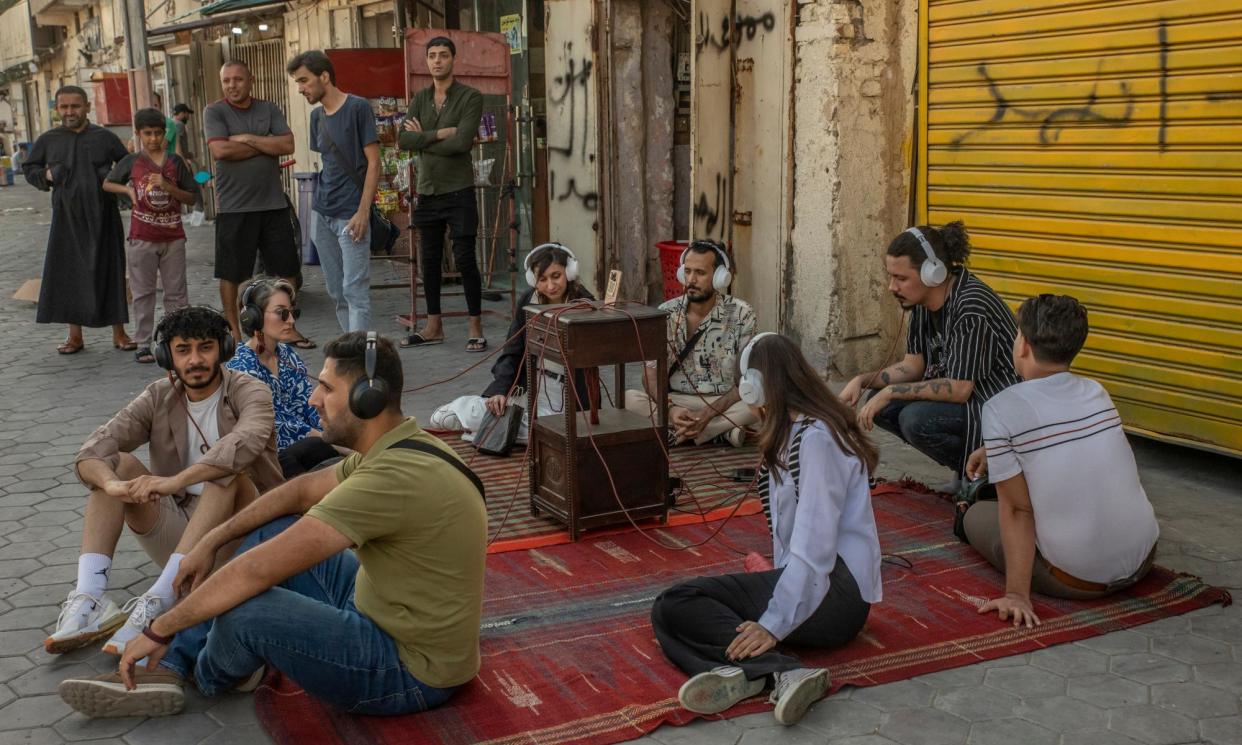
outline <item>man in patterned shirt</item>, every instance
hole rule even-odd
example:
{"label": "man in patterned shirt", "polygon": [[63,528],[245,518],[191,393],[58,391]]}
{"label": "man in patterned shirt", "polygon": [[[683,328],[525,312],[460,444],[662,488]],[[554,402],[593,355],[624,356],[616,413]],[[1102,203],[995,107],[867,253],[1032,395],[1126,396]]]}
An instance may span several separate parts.
{"label": "man in patterned shirt", "polygon": [[[699,445],[718,438],[740,448],[745,439],[745,427],[757,421],[738,394],[736,375],[738,357],[755,332],[755,314],[747,303],[726,293],[732,278],[727,254],[722,244],[707,240],[692,242],[683,253],[680,277],[685,287],[685,294],[658,306],[668,312],[668,371],[670,439],[675,445],[691,441]],[[625,408],[654,413],[654,397],[657,390],[656,364],[651,360],[644,370],[644,390],[627,390]]]}

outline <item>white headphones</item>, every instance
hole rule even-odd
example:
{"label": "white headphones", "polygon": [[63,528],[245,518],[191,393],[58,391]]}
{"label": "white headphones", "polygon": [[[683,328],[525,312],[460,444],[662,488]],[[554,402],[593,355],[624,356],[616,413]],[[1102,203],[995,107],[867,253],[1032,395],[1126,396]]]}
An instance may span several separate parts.
{"label": "white headphones", "polygon": [[776,332],[763,332],[754,336],[743,349],[740,359],[741,378],[738,384],[738,389],[741,400],[749,406],[763,406],[765,402],[765,397],[763,389],[763,376],[761,372],[749,367],[749,362],[751,351],[759,340],[767,336],[778,336]]}
{"label": "white headphones", "polygon": [[565,269],[566,279],[571,282],[577,280],[579,273],[579,264],[572,250],[560,243],[551,242],[542,244],[531,250],[524,260],[525,277],[528,284],[532,287],[536,286],[538,279],[532,267],[533,261],[539,253],[545,250],[559,249],[569,254]]}
{"label": "white headphones", "polygon": [[918,240],[926,255],[926,259],[920,267],[920,278],[923,284],[928,287],[936,287],[942,284],[948,277],[948,271],[946,266],[936,255],[930,243],[918,227],[911,227],[904,232],[913,234]]}
{"label": "white headphones", "polygon": [[682,252],[676,274],[677,279],[684,287],[686,283],[685,272],[685,260],[691,249],[697,246],[707,246],[722,259],[722,264],[716,266],[712,278],[712,283],[715,290],[723,293],[727,290],[732,281],[731,267],[728,255],[721,246],[713,241],[703,240],[697,240],[690,243]]}

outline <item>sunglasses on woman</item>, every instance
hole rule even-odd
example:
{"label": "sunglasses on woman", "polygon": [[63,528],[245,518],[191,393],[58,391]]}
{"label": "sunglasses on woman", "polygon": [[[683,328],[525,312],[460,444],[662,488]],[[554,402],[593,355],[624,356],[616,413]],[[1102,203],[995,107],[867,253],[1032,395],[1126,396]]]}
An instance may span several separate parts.
{"label": "sunglasses on woman", "polygon": [[287,322],[291,316],[296,321],[300,316],[301,312],[300,308],[294,308],[292,309],[284,307],[269,311],[274,314],[279,318],[281,322]]}

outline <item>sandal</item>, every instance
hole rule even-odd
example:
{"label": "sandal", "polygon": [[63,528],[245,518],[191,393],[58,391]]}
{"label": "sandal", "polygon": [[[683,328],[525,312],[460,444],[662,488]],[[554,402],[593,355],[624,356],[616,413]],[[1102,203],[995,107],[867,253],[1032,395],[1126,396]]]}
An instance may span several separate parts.
{"label": "sandal", "polygon": [[155,362],[155,358],[150,348],[148,347],[144,347],[136,351],[135,358],[138,363],[145,364],[150,364]]}
{"label": "sandal", "polygon": [[303,336],[298,339],[288,342],[294,347],[301,350],[309,350],[317,348],[317,344],[308,338]]}
{"label": "sandal", "polygon": [[131,339],[127,339],[123,342],[119,342],[114,339],[114,349],[121,351],[134,351],[138,349],[137,343]]}
{"label": "sandal", "polygon": [[467,340],[466,351],[472,353],[478,353],[486,351],[487,347],[487,340],[482,337],[472,337]]}
{"label": "sandal", "polygon": [[400,342],[400,347],[405,348],[420,346],[426,346],[440,344],[444,343],[444,337],[434,338],[426,338],[420,333],[416,332],[411,334]]}
{"label": "sandal", "polygon": [[84,348],[84,340],[79,340],[76,342],[67,339],[64,343],[57,347],[57,352],[62,355],[67,355],[76,354]]}

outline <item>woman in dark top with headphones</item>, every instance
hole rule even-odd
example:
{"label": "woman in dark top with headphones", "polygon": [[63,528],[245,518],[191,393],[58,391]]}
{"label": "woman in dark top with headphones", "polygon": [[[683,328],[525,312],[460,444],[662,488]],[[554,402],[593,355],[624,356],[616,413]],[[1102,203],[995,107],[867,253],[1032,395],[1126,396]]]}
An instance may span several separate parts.
{"label": "woman in dark top with headphones", "polygon": [[775,648],[782,642],[817,648],[833,648],[851,641],[863,629],[871,604],[881,601],[880,546],[870,499],[869,474],[878,462],[878,451],[859,428],[852,411],[836,398],[793,342],[774,333],[756,335],[740,354],[738,395],[761,420],[759,442],[763,463],[757,484],[773,542],[773,569],[692,579],[663,592],[655,601],[651,618],[657,640],[670,661],[692,677],[679,690],[681,706],[698,713],[718,713],[764,690],[770,680],[777,722],[794,724],[829,688],[828,669],[805,667],[796,657]]}
{"label": "woman in dark top with headphones", "polygon": [[[526,388],[527,372],[523,362],[526,344],[525,327],[528,315],[520,309],[528,305],[551,305],[595,298],[578,282],[578,261],[570,249],[558,243],[548,243],[535,247],[525,259],[526,281],[532,287],[521,295],[517,303],[519,312],[513,320],[506,337],[508,341],[491,370],[493,379],[481,396],[464,396],[440,407],[432,414],[429,424],[432,429],[474,432],[488,411],[499,416],[505,410],[510,392]],[[545,364],[539,394],[539,416],[561,413],[565,384],[564,368],[548,360]],[[581,407],[586,407],[586,380],[581,370],[575,376],[575,386]],[[518,439],[525,442],[527,436],[527,423],[524,418]],[[526,406],[525,397],[515,394],[517,403]]]}

